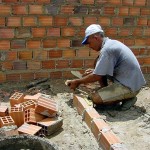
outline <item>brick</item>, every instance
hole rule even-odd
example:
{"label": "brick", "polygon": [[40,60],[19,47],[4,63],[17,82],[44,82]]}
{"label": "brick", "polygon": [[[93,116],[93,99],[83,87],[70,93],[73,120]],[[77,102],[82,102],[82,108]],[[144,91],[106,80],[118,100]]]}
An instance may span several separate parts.
{"label": "brick", "polygon": [[32,36],[35,37],[45,37],[46,33],[46,29],[44,28],[32,28]]}
{"label": "brick", "polygon": [[132,33],[134,37],[135,36],[143,35],[143,31],[144,32],[142,28],[137,27],[135,28],[134,28]]}
{"label": "brick", "polygon": [[9,97],[11,107],[13,107],[17,104],[19,104],[23,102],[24,102],[24,94],[19,92],[14,92],[16,93],[12,94],[10,98]]}
{"label": "brick", "polygon": [[11,6],[9,5],[0,5],[0,11],[1,9],[0,14],[0,16],[4,15],[7,16],[5,15],[10,15],[11,13]]}
{"label": "brick", "polygon": [[77,57],[87,57],[85,58],[89,57],[90,54],[88,49],[82,49],[84,48],[80,49],[76,51]]}
{"label": "brick", "polygon": [[6,74],[6,80],[9,81],[14,81],[12,82],[16,81],[20,81],[20,74],[16,74],[15,72],[15,74],[13,73],[11,74]]}
{"label": "brick", "polygon": [[150,28],[145,28],[144,31],[144,35],[146,36],[150,36]]}
{"label": "brick", "polygon": [[0,105],[0,117],[3,117],[8,115],[8,108],[9,107],[5,106]]}
{"label": "brick", "polygon": [[59,117],[54,117],[56,118],[47,118],[42,120],[37,123],[38,126],[42,127],[42,133],[45,135],[50,135],[56,132],[61,129],[61,128],[63,124],[63,119]]}
{"label": "brick", "polygon": [[92,5],[89,9],[89,14],[93,15],[97,15],[101,14],[102,10],[101,8],[97,7],[94,6],[93,8]]}
{"label": "brick", "polygon": [[21,18],[19,17],[8,17],[7,24],[8,27],[20,27],[21,25]]}
{"label": "brick", "polygon": [[75,57],[76,53],[75,50],[71,49],[66,49],[68,50],[63,50],[62,53],[62,57],[67,58],[71,58]]}
{"label": "brick", "polygon": [[19,52],[18,53],[18,58],[21,60],[31,60],[32,58],[32,51],[21,51]]}
{"label": "brick", "polygon": [[135,44],[135,40],[133,39],[126,39],[124,40],[124,44],[126,44],[128,46],[134,46]]}
{"label": "brick", "polygon": [[59,16],[55,16],[54,19],[54,25],[57,26],[67,26],[67,21],[68,21],[66,17]]}
{"label": "brick", "polygon": [[84,24],[85,26],[89,26],[90,24],[94,24],[95,23],[96,25],[97,21],[97,18],[95,17],[84,17]]}
{"label": "brick", "polygon": [[69,19],[69,23],[74,26],[80,26],[84,23],[83,22],[81,17],[70,17]]}
{"label": "brick", "polygon": [[117,32],[117,28],[110,28],[112,27],[108,28],[105,30],[106,35],[112,36],[116,36],[118,31]]}
{"label": "brick", "polygon": [[146,44],[146,40],[144,39],[135,39],[135,45],[138,46],[145,46]]}
{"label": "brick", "polygon": [[13,119],[15,123],[15,126],[16,124],[18,128],[19,127],[23,124],[24,124],[24,112],[22,107],[11,107],[9,111],[9,114]]}
{"label": "brick", "polygon": [[4,27],[5,25],[5,18],[4,17],[0,17],[0,27]]}
{"label": "brick", "polygon": [[63,5],[65,6],[61,6],[61,11],[60,9],[61,13],[66,14],[74,14],[74,6],[68,5]]}
{"label": "brick", "polygon": [[23,125],[18,128],[18,132],[21,134],[25,134],[34,135],[39,135],[41,128],[41,127],[35,125],[24,123]]}
{"label": "brick", "polygon": [[37,61],[42,60],[47,60],[48,56],[47,53],[48,52],[44,50],[40,51],[35,50],[34,52],[33,50],[33,56],[34,60],[39,60]]}
{"label": "brick", "polygon": [[13,62],[13,69],[16,70],[26,70],[27,69],[27,65],[26,62],[22,62],[18,61],[17,62]]}
{"label": "brick", "polygon": [[129,12],[129,8],[127,7],[120,7],[119,10],[119,15],[122,16],[128,16]]}
{"label": "brick", "polygon": [[86,108],[87,109],[88,109],[92,107],[91,105],[90,107],[81,95],[74,94],[73,97],[73,103],[74,107],[76,107],[79,114],[82,115],[83,115],[83,114]]}
{"label": "brick", "polygon": [[35,108],[35,104],[37,104],[33,101],[35,100],[27,100],[29,101],[25,101],[19,104],[19,106],[23,108],[24,111],[30,108]]}
{"label": "brick", "polygon": [[60,28],[48,28],[47,31],[47,36],[51,36],[49,37],[53,36],[56,37],[60,37]]}
{"label": "brick", "polygon": [[69,67],[74,68],[82,68],[83,66],[83,60],[72,60],[71,62],[71,66]]}
{"label": "brick", "polygon": [[139,16],[140,14],[140,8],[136,7],[131,7],[129,10],[129,15],[135,16]]}
{"label": "brick", "polygon": [[91,130],[96,139],[98,140],[99,136],[101,133],[101,131],[109,129],[111,129],[109,125],[102,119],[98,118],[100,119],[93,119],[91,123]]}
{"label": "brick", "polygon": [[23,17],[23,26],[30,26],[28,27],[32,26],[36,26],[37,24],[37,18],[35,17]]}
{"label": "brick", "polygon": [[74,13],[79,15],[80,14],[88,14],[88,7],[86,6],[76,6],[74,12]]}
{"label": "brick", "polygon": [[133,0],[123,0],[122,3],[123,5],[132,6],[133,6]]}
{"label": "brick", "polygon": [[51,60],[47,61],[43,61],[42,64],[42,68],[45,69],[55,69],[55,61],[54,60]]}
{"label": "brick", "polygon": [[27,68],[30,70],[37,70],[41,69],[41,62],[37,61],[31,61],[27,62]]}
{"label": "brick", "polygon": [[22,73],[20,74],[22,82],[23,81],[27,81],[35,79],[34,78],[34,73]]}
{"label": "brick", "polygon": [[13,14],[18,15],[25,15],[29,12],[27,12],[27,8],[26,5],[16,5],[12,7],[13,13]]}
{"label": "brick", "polygon": [[102,148],[108,150],[106,149],[111,149],[111,145],[116,144],[121,142],[119,138],[110,130],[108,131],[101,132],[99,143]]}
{"label": "brick", "polygon": [[102,26],[106,26],[110,25],[110,18],[108,17],[99,17],[98,19],[98,23]]}
{"label": "brick", "polygon": [[146,4],[146,0],[141,1],[137,0],[135,0],[134,3],[135,6],[145,6]]}
{"label": "brick", "polygon": [[73,78],[74,77],[70,71],[63,71],[63,73],[62,77],[66,79],[71,78]]}
{"label": "brick", "polygon": [[66,47],[70,47],[70,40],[68,39],[58,39],[57,42],[57,46],[62,48]]}
{"label": "brick", "polygon": [[29,14],[38,15],[42,14],[43,13],[43,9],[42,11],[43,7],[42,5],[29,5]]}
{"label": "brick", "polygon": [[62,72],[60,71],[56,71],[54,72],[50,72],[50,78],[53,79],[58,79],[62,78]]}
{"label": "brick", "polygon": [[15,3],[19,1],[17,0],[3,0],[3,2],[8,3]]}
{"label": "brick", "polygon": [[0,29],[0,35],[1,39],[4,38],[14,38],[14,29]]}
{"label": "brick", "polygon": [[26,45],[25,40],[17,40],[19,39],[11,41],[11,48],[14,49],[22,49],[26,47]]}
{"label": "brick", "polygon": [[45,8],[45,10],[46,14],[55,15],[57,15],[59,11],[57,10],[59,10],[59,6],[55,5],[47,5]]}
{"label": "brick", "polygon": [[106,15],[115,15],[115,7],[104,7],[104,11],[103,14]]}
{"label": "brick", "polygon": [[84,61],[85,68],[93,68],[94,66],[94,59],[88,59]]}
{"label": "brick", "polygon": [[57,60],[56,63],[56,68],[58,69],[69,68],[69,61],[67,60]]}
{"label": "brick", "polygon": [[125,25],[129,25],[133,26],[135,23],[135,18],[124,18],[123,22],[124,24]]}
{"label": "brick", "polygon": [[90,56],[96,58],[97,57],[99,53],[97,51],[91,50],[90,51]]}
{"label": "brick", "polygon": [[58,108],[56,107],[58,107],[56,101],[50,98],[45,97],[41,96],[37,101],[37,106],[36,104],[35,112],[48,117],[52,117],[56,116],[57,112],[58,112]]}
{"label": "brick", "polygon": [[143,17],[144,18],[138,18],[137,23],[137,25],[143,26],[147,26],[148,22],[148,19]]}
{"label": "brick", "polygon": [[83,118],[86,123],[87,124],[90,129],[92,126],[91,127],[93,119],[100,119],[100,115],[98,113],[94,108],[90,107],[90,108],[85,109],[85,111],[83,115]]}
{"label": "brick", "polygon": [[2,65],[2,69],[3,71],[6,70],[12,70],[13,68],[13,63],[11,62],[2,62],[1,67]]}
{"label": "brick", "polygon": [[38,114],[34,111],[36,110],[32,108],[25,110],[24,115],[24,122],[28,123],[29,124],[35,124],[40,121],[44,119],[45,117],[45,116]]}
{"label": "brick", "polygon": [[58,58],[62,57],[62,50],[51,50],[47,52],[49,53],[48,54],[49,58]]}
{"label": "brick", "polygon": [[50,0],[36,0],[36,3],[43,4],[44,3],[45,4],[49,4],[50,2]]}
{"label": "brick", "polygon": [[94,4],[94,0],[81,0],[81,3],[84,4]]}
{"label": "brick", "polygon": [[130,36],[131,34],[131,28],[120,28],[120,29],[118,33],[119,36]]}
{"label": "brick", "polygon": [[146,16],[150,15],[150,9],[148,8],[141,8],[141,15],[146,15]]}
{"label": "brick", "polygon": [[41,41],[39,40],[29,40],[31,41],[27,41],[27,48],[32,49],[39,49],[41,46]]}
{"label": "brick", "polygon": [[9,50],[10,48],[10,41],[8,40],[0,40],[0,50]]}
{"label": "brick", "polygon": [[22,0],[23,3],[32,3],[36,0]]}
{"label": "brick", "polygon": [[115,26],[123,26],[123,18],[118,17],[116,18],[112,18],[112,25]]}
{"label": "brick", "polygon": [[11,116],[6,116],[4,117],[0,117],[0,127],[6,126],[15,125],[14,121]]}
{"label": "brick", "polygon": [[82,40],[72,40],[71,47],[81,47],[82,46],[81,41]]}
{"label": "brick", "polygon": [[61,31],[61,35],[64,36],[75,36],[75,29],[71,27],[64,27],[66,28],[62,28]]}
{"label": "brick", "polygon": [[29,28],[17,28],[16,31],[16,37],[19,38],[24,38],[31,37],[31,33]]}
{"label": "brick", "polygon": [[53,18],[50,16],[40,16],[38,17],[39,23],[39,25],[42,26],[52,26],[53,24]]}
{"label": "brick", "polygon": [[47,72],[36,72],[35,75],[35,79],[42,78],[49,78],[49,73]]}
{"label": "brick", "polygon": [[99,4],[105,4],[109,2],[106,0],[97,0],[96,3]]}
{"label": "brick", "polygon": [[115,5],[119,5],[123,3],[122,2],[121,0],[114,0],[116,1],[112,0],[109,0],[109,4]]}
{"label": "brick", "polygon": [[47,40],[43,40],[43,47],[46,48],[52,48],[56,47],[56,40],[54,39],[45,39]]}

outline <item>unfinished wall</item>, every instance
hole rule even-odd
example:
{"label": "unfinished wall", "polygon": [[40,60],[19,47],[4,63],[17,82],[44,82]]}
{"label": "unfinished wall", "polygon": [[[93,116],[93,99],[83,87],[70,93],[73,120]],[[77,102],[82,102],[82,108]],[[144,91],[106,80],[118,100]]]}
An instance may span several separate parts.
{"label": "unfinished wall", "polygon": [[90,50],[86,47],[82,46],[81,42],[84,36],[84,29],[90,24],[99,22],[105,31],[106,36],[116,39],[121,41],[131,48],[138,59],[144,73],[150,73],[150,6],[150,0],[0,0],[0,66],[1,70],[0,73],[0,82],[9,81],[29,80],[42,77],[59,78],[71,77],[70,70],[81,70],[87,68],[92,67],[94,58],[97,56],[96,52]]}

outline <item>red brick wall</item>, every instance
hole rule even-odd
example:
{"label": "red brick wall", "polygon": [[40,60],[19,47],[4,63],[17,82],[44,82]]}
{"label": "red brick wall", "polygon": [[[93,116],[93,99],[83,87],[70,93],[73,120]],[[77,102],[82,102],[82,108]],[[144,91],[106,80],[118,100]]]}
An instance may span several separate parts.
{"label": "red brick wall", "polygon": [[150,73],[150,6],[150,0],[0,0],[0,78],[0,82],[7,81],[11,81],[28,80],[42,77],[59,78],[71,77],[70,70],[83,70],[93,65],[93,61],[97,54],[86,47],[82,46],[81,42],[84,36],[84,31],[87,26],[93,23],[99,23],[105,31],[106,36],[120,40],[132,49],[139,61],[142,69],[144,73]]}

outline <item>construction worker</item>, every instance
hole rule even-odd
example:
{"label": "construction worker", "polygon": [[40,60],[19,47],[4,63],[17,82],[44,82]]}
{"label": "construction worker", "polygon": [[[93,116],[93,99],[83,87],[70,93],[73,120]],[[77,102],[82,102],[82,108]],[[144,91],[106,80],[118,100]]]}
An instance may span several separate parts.
{"label": "construction worker", "polygon": [[[115,40],[109,38],[104,36],[104,32],[99,24],[93,24],[86,28],[85,33],[85,37],[83,41],[82,42],[83,45],[87,45],[92,49],[99,52],[99,56],[96,62],[95,67],[92,71],[92,69],[86,70],[81,79],[79,79],[69,80],[67,83],[71,89],[75,90],[80,84],[85,84],[94,82],[99,81],[100,85],[101,88],[97,90],[92,92],[90,96],[94,103],[99,105],[104,104],[110,104],[117,103],[121,101],[121,108],[122,110],[126,110],[133,106],[137,100],[136,96],[140,90],[146,83],[138,62],[135,56],[129,48],[125,45],[119,41]],[[113,80],[113,84],[109,85],[108,86],[107,79],[110,78]]]}

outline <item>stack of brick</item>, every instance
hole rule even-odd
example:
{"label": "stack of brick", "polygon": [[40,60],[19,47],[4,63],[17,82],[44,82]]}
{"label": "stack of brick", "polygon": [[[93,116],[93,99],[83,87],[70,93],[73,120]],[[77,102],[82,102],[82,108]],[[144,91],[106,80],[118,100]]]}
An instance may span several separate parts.
{"label": "stack of brick", "polygon": [[[11,125],[17,126],[17,131],[20,135],[21,134],[39,135],[40,134],[49,135],[55,132],[61,128],[63,123],[63,119],[62,118],[58,116],[58,111],[57,102],[53,99],[52,99],[50,95],[43,94],[41,93],[36,93],[38,94],[32,96],[30,95],[24,95],[23,93],[15,92],[10,98],[10,109],[6,106],[0,106],[0,128],[7,126],[13,126]],[[7,135],[10,135],[14,132],[11,130],[7,132]]]}

